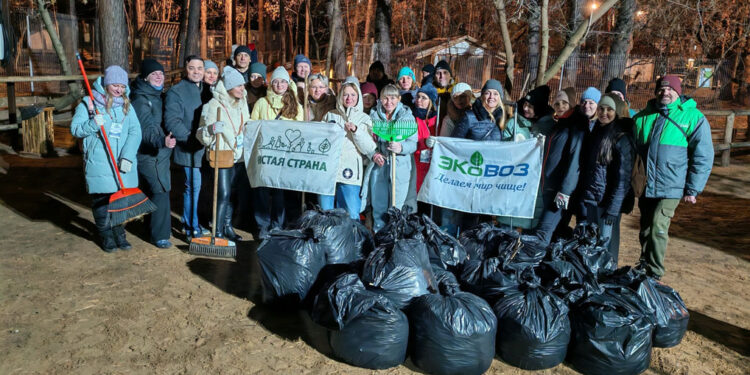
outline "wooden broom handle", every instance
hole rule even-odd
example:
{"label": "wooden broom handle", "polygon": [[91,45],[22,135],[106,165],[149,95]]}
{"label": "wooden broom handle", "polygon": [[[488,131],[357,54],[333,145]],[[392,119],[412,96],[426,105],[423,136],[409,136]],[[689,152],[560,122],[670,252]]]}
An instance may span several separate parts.
{"label": "wooden broom handle", "polygon": [[[217,214],[218,208],[217,206],[219,169],[218,165],[219,161],[219,156],[218,158],[220,143],[221,136],[214,134],[215,139],[214,154],[214,178],[213,201],[213,207],[212,238],[212,242],[216,236],[217,220]],[[221,112],[221,108],[217,108],[216,122],[220,122]]]}

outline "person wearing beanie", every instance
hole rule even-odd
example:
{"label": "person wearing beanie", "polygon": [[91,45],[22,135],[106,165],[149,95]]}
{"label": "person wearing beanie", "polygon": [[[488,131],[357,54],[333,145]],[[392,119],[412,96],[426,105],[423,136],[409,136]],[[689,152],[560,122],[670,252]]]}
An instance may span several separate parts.
{"label": "person wearing beanie", "polygon": [[425,65],[421,68],[422,78],[421,85],[425,85],[427,83],[432,81],[432,77],[435,71],[435,65],[429,63]]}
{"label": "person wearing beanie", "polygon": [[[272,72],[269,86],[267,90],[266,96],[256,102],[250,116],[250,120],[276,120],[303,121],[303,108],[297,100],[296,87],[289,74],[283,66],[279,66]],[[272,188],[259,187],[253,189],[253,199],[254,215],[259,232],[255,238],[266,239],[271,229],[280,229],[284,227],[288,207],[293,204],[288,205],[284,190]]]}
{"label": "person wearing beanie", "polygon": [[149,215],[146,222],[149,228],[151,243],[160,248],[168,248],[172,246],[169,240],[171,236],[171,215],[169,193],[171,189],[170,162],[172,151],[176,144],[176,140],[172,135],[165,132],[163,125],[163,92],[164,74],[162,65],[152,59],[145,59],[141,64],[141,74],[131,83],[130,100],[140,124],[142,137],[140,146],[137,154],[138,166],[137,170],[141,189],[158,209]]}
{"label": "person wearing beanie", "polygon": [[575,92],[573,87],[568,87],[559,91],[558,91],[553,101],[554,116],[554,120],[557,121],[567,112],[573,108],[571,103],[575,103]]}
{"label": "person wearing beanie", "polygon": [[509,126],[516,130],[517,136],[513,139],[521,140],[530,138],[532,134],[537,134],[548,135],[554,125],[553,115],[555,111],[548,105],[549,100],[550,90],[546,84],[533,89],[517,102],[517,108],[518,113],[509,120]]}
{"label": "person wearing beanie", "polygon": [[300,83],[304,84],[306,78],[312,71],[312,63],[310,59],[306,56],[302,54],[297,54],[294,59],[294,70],[291,77],[294,83]]}
{"label": "person wearing beanie", "polygon": [[604,93],[611,93],[619,97],[628,107],[628,117],[632,117],[638,112],[629,108],[630,104],[627,98],[627,85],[625,81],[618,78],[614,78],[609,81]]}
{"label": "person wearing beanie", "polygon": [[195,136],[200,120],[199,114],[203,105],[202,94],[205,85],[203,81],[205,70],[204,60],[198,56],[192,55],[185,59],[186,77],[170,88],[165,97],[164,124],[166,131],[172,133],[177,142],[173,152],[173,163],[183,168],[185,176],[185,189],[183,193],[183,209],[181,218],[184,232],[189,241],[192,237],[208,236],[211,232],[199,225],[198,211],[200,192],[202,182],[200,169],[204,154],[204,149]]}
{"label": "person wearing beanie", "polygon": [[378,92],[376,86],[370,82],[366,82],[361,84],[360,88],[362,93],[363,109],[369,116],[371,110],[377,103],[378,96]]}
{"label": "person wearing beanie", "polygon": [[447,108],[451,98],[451,94],[454,83],[452,72],[449,63],[445,60],[440,60],[435,66],[435,72],[433,76],[432,83],[437,90],[439,97],[437,105],[439,108],[439,113],[438,123],[441,128],[444,119],[448,116],[446,114]]}
{"label": "person wearing beanie", "polygon": [[252,61],[251,55],[252,51],[245,45],[238,45],[234,51],[233,56],[233,63],[232,67],[238,71],[242,75],[245,82],[249,82],[249,67]]}
{"label": "person wearing beanie", "polygon": [[382,62],[378,61],[374,61],[370,66],[368,71],[368,75],[366,78],[366,82],[370,82],[374,84],[378,93],[380,93],[385,86],[389,84],[394,84],[395,82],[386,75],[385,68]]}
{"label": "person wearing beanie", "polygon": [[488,80],[483,87],[480,98],[474,102],[471,108],[456,126],[451,136],[458,138],[462,138],[485,141],[512,141],[519,129],[510,128],[506,116],[505,107],[502,102],[503,98],[503,92],[502,88],[495,85],[496,80]]}
{"label": "person wearing beanie", "polygon": [[431,149],[434,145],[434,136],[437,136],[436,127],[436,103],[438,95],[436,90],[432,84],[428,84],[418,89],[415,100],[412,112],[417,122],[417,148],[414,154],[416,178],[414,182],[415,190],[410,192],[410,196],[407,201],[412,200],[410,206],[416,206],[416,196],[429,169],[431,157]]}
{"label": "person wearing beanie", "polygon": [[219,181],[217,187],[217,216],[214,224],[217,237],[237,242],[242,239],[233,229],[232,220],[234,207],[238,207],[237,202],[230,203],[230,198],[242,180],[248,181],[243,155],[243,148],[244,134],[242,130],[245,123],[250,118],[245,95],[245,81],[242,74],[233,67],[225,66],[222,72],[222,78],[216,85],[213,98],[202,108],[200,123],[196,136],[206,149],[207,154],[217,149],[221,151],[233,151],[234,166],[226,168],[219,168]]}
{"label": "person wearing beanie", "polygon": [[262,63],[256,62],[251,64],[250,69],[250,80],[246,86],[247,95],[249,111],[252,112],[255,104],[260,98],[265,97],[267,89],[266,83],[267,67]]}
{"label": "person wearing beanie", "polygon": [[[84,169],[87,191],[91,195],[93,217],[98,233],[100,248],[109,253],[119,250],[130,250],[132,247],[126,238],[126,233],[123,225],[111,226],[107,209],[110,196],[123,188],[138,188],[138,168],[137,153],[142,139],[141,126],[129,99],[128,73],[119,66],[114,65],[106,68],[103,76],[96,79],[92,85],[93,102],[91,97],[85,97],[76,108],[71,124],[71,135],[82,139],[85,164]],[[111,147],[117,165],[113,166],[102,140],[101,127],[105,128],[107,141]],[[119,187],[113,167],[120,171],[122,186]],[[89,113],[95,111],[96,114],[90,119]]]}
{"label": "person wearing beanie", "polygon": [[621,119],[616,113],[617,103],[622,101],[615,94],[604,94],[598,103],[596,125],[584,142],[581,157],[581,177],[579,182],[581,194],[579,205],[580,216],[577,221],[577,231],[582,232],[587,226],[595,224],[598,228],[598,242],[610,252],[616,268],[619,254],[619,229],[621,214],[632,211],[633,201],[631,190],[631,177],[635,155],[635,148],[632,130],[632,119]]}
{"label": "person wearing beanie", "polygon": [[[408,209],[412,212],[416,211],[416,207],[409,205],[407,200],[410,190],[416,188],[411,184],[414,171],[414,160],[412,154],[416,151],[418,135],[416,133],[401,142],[389,142],[376,136],[376,151],[372,158],[373,162],[366,169],[362,195],[364,208],[368,203],[372,206],[373,230],[377,233],[385,224],[385,214],[392,205],[401,210]],[[372,110],[370,115],[373,123],[380,121],[416,121],[410,109],[402,104],[398,87],[394,84],[388,84],[381,90],[377,106]],[[392,196],[392,187],[395,187],[395,202],[391,202]],[[395,167],[395,182],[391,178],[391,170]],[[395,166],[392,161],[391,153],[395,154]]]}
{"label": "person wearing beanie", "polygon": [[581,96],[579,109],[589,120],[589,131],[592,131],[597,118],[597,105],[601,98],[601,92],[597,89],[593,87],[589,87],[584,90]]}
{"label": "person wearing beanie", "polygon": [[444,118],[439,130],[440,132],[439,136],[450,136],[455,128],[456,124],[465,116],[465,112],[470,109],[475,99],[474,93],[469,85],[463,82],[455,84],[451,92],[451,98],[446,106],[446,115]]}
{"label": "person wearing beanie", "polygon": [[323,122],[337,126],[346,131],[341,150],[341,154],[336,181],[336,190],[335,195],[319,195],[319,203],[322,209],[327,210],[335,208],[344,208],[348,213],[350,218],[359,222],[362,205],[360,196],[364,174],[364,159],[370,160],[374,155],[377,147],[371,134],[372,122],[370,116],[363,111],[359,82],[356,77],[350,76],[342,83],[336,103],[336,108],[325,115]]}
{"label": "person wearing beanie", "polygon": [[201,99],[204,104],[213,98],[213,91],[219,79],[219,71],[218,67],[215,63],[210,60],[204,60],[204,76],[203,80],[204,84],[202,90]]}
{"label": "person wearing beanie", "polygon": [[[691,98],[682,96],[682,89],[679,77],[667,74],[656,82],[655,98],[650,100],[644,109],[634,116],[636,147],[642,165],[647,166],[641,180],[634,181],[634,189],[639,195],[638,203],[641,214],[640,225],[640,235],[641,253],[638,268],[645,270],[651,276],[661,278],[665,272],[664,260],[667,248],[669,225],[679,203],[695,204],[698,196],[704,189],[713,165],[714,151],[711,134],[711,128],[705,116],[697,108],[696,102]],[[642,187],[642,193],[636,187]]]}
{"label": "person wearing beanie", "polygon": [[414,108],[414,103],[418,87],[416,83],[416,78],[414,73],[410,67],[406,66],[400,69],[398,73],[396,81],[401,93],[402,103],[408,107],[413,110]]}

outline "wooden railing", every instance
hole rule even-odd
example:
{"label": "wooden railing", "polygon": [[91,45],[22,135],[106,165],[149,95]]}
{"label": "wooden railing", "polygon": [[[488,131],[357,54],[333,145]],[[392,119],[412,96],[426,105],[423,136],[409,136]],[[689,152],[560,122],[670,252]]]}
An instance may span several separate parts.
{"label": "wooden railing", "polygon": [[721,116],[726,118],[726,122],[723,131],[723,137],[721,137],[722,142],[720,143],[714,142],[714,150],[721,153],[721,166],[730,166],[731,153],[732,149],[742,148],[746,148],[750,147],[750,142],[734,142],[735,120],[737,116],[750,116],[750,110],[745,109],[743,110],[705,110],[701,112],[706,116],[717,117]]}

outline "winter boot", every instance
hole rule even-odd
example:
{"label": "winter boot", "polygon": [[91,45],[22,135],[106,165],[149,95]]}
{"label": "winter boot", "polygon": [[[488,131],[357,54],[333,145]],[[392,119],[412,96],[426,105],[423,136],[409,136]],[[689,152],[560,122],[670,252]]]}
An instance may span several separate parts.
{"label": "winter boot", "polygon": [[[232,221],[230,217],[229,219],[225,220],[223,228],[223,234],[226,239],[235,242],[241,241],[242,237],[235,232],[232,226]],[[218,232],[217,235],[218,237]]]}
{"label": "winter boot", "polygon": [[112,229],[117,247],[121,250],[126,251],[132,249],[132,245],[127,241],[126,236],[125,228],[121,225],[118,226],[112,228]]}
{"label": "winter boot", "polygon": [[115,241],[113,231],[110,229],[99,232],[100,242],[100,246],[102,250],[108,253],[112,253],[117,251],[117,245]]}

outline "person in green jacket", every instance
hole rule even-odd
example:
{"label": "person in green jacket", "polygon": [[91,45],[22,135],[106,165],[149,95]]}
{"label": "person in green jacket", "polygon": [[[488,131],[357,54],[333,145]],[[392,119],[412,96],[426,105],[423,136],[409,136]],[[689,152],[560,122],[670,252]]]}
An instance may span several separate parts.
{"label": "person in green jacket", "polygon": [[695,204],[698,196],[704,188],[711,172],[714,155],[710,126],[704,115],[697,109],[695,100],[682,95],[680,80],[677,76],[667,75],[657,80],[655,93],[656,98],[649,101],[646,108],[634,116],[636,148],[645,168],[645,187],[639,199],[639,206],[641,213],[639,238],[642,250],[638,267],[645,270],[649,275],[659,279],[665,272],[664,260],[668,239],[668,229],[677,207],[680,202]]}

